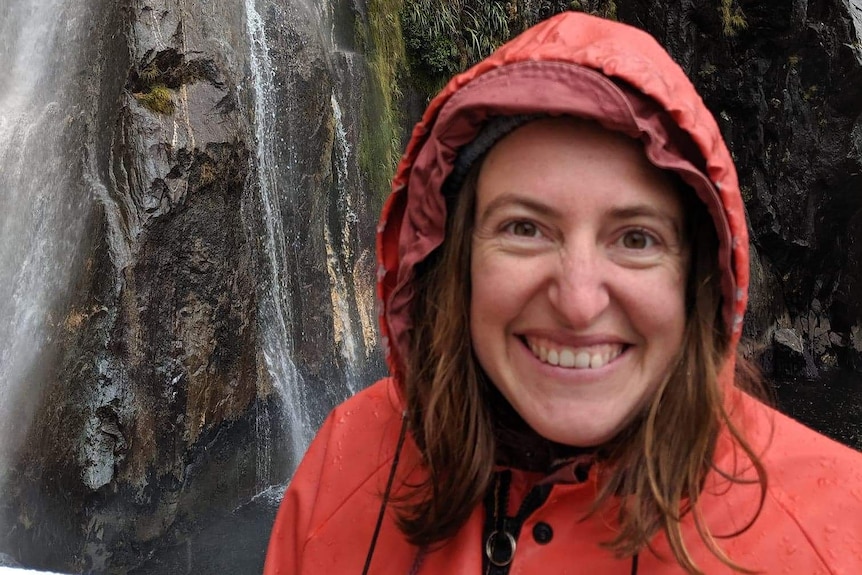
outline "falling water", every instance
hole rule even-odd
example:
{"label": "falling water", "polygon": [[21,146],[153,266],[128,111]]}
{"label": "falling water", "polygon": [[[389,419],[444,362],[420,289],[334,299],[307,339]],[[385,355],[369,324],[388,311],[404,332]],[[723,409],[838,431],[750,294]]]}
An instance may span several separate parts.
{"label": "falling water", "polygon": [[279,198],[283,188],[282,174],[289,173],[289,167],[277,166],[274,146],[276,138],[276,112],[279,108],[274,95],[273,81],[275,72],[270,58],[263,19],[257,11],[254,0],[245,0],[247,30],[251,47],[250,57],[253,85],[257,172],[259,181],[260,202],[263,210],[264,242],[267,271],[266,284],[261,287],[260,322],[266,328],[262,330],[264,359],[273,382],[284,403],[292,451],[291,461],[297,462],[310,442],[312,432],[309,414],[303,392],[303,380],[293,361],[294,343],[290,327],[293,321],[291,305],[290,283],[285,275],[289,262],[288,246],[281,214]]}
{"label": "falling water", "polygon": [[92,203],[82,180],[83,155],[79,146],[83,134],[75,97],[79,94],[74,84],[80,71],[80,56],[86,22],[79,1],[4,0],[0,13],[0,125],[0,470],[6,470],[6,458],[26,431],[32,406],[38,401],[49,353],[59,331],[73,326],[74,318],[62,318],[62,307],[77,265],[79,249]]}
{"label": "falling water", "polygon": [[361,379],[369,374],[361,368],[368,364],[377,347],[373,250],[369,238],[361,238],[361,221],[370,217],[366,210],[370,196],[365,179],[361,174],[356,148],[362,111],[358,86],[364,86],[365,59],[353,50],[352,39],[353,26],[345,28],[344,23],[352,19],[344,14],[346,3],[329,0],[317,5],[333,76],[333,88],[330,98],[334,127],[333,184],[330,200],[335,202],[337,218],[328,218],[324,232],[332,305],[332,313],[335,342],[342,360],[345,382],[350,393],[356,393],[369,382]]}
{"label": "falling water", "polygon": [[342,215],[344,223],[337,252],[333,244],[332,233],[328,219],[325,229],[325,242],[327,254],[327,269],[331,284],[330,288],[333,310],[333,324],[335,339],[345,365],[347,385],[351,393],[355,393],[361,388],[354,368],[360,361],[360,349],[352,327],[353,323],[351,319],[347,283],[341,262],[349,262],[353,260],[352,238],[358,219],[348,186],[349,164],[351,150],[345,130],[341,109],[334,92],[331,97],[331,103],[335,125],[335,147],[336,163],[335,184],[338,213]]}
{"label": "falling water", "polygon": [[[359,207],[363,193],[355,149],[356,129],[349,133],[340,98],[358,101],[357,92],[364,83],[353,62],[353,53],[336,46],[333,5],[326,1],[306,6],[323,42],[333,83],[330,99],[333,133],[331,189],[303,189],[302,193],[334,204],[320,231],[325,249],[328,290],[331,302],[332,344],[339,356],[336,380],[311,384],[303,379],[296,361],[295,334],[304,331],[304,323],[320,321],[298,316],[291,302],[300,294],[293,293],[298,259],[296,231],[288,224],[297,192],[303,185],[289,122],[293,121],[292,100],[277,92],[276,85],[290,84],[289,72],[275,69],[267,41],[265,23],[254,0],[247,0],[245,6],[253,85],[256,150],[255,158],[263,223],[263,242],[268,276],[261,289],[260,320],[266,366],[284,405],[294,464],[300,459],[314,432],[314,425],[332,405],[362,387],[361,375],[375,346],[376,335],[372,322],[373,285],[362,285],[362,273],[357,273],[357,261],[370,268],[370,249],[358,249]],[[302,242],[314,242],[314,238],[303,238]],[[350,109],[351,114],[358,115],[359,109]]]}

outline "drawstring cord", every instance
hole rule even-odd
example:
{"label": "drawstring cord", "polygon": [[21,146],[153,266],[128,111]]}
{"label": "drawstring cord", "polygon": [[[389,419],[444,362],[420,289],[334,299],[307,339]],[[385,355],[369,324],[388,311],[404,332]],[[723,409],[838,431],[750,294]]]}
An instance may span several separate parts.
{"label": "drawstring cord", "polygon": [[406,411],[402,413],[402,423],[397,444],[395,453],[381,504],[377,521],[372,537],[363,570],[361,575],[367,575],[368,573],[385,514],[386,507],[389,499],[404,441],[405,441],[407,426],[407,414]]}
{"label": "drawstring cord", "polygon": [[632,557],[632,560],[631,575],[637,575],[638,569],[638,564],[639,556],[636,552]]}

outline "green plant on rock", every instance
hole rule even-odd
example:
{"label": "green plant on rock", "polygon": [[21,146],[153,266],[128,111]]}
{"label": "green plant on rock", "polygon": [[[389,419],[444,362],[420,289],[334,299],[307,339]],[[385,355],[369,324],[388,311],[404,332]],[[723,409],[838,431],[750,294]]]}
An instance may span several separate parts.
{"label": "green plant on rock", "polygon": [[450,2],[443,0],[406,0],[401,11],[401,24],[404,35],[406,49],[416,76],[425,91],[435,92],[447,78],[463,69],[465,65],[465,54],[458,43],[460,36],[460,20],[461,2],[457,0]]}
{"label": "green plant on rock", "polygon": [[806,102],[810,102],[818,96],[819,92],[819,87],[816,85],[811,85],[802,92],[802,99]]}
{"label": "green plant on rock", "polygon": [[403,95],[401,84],[406,74],[406,63],[405,46],[400,17],[404,0],[367,0],[367,20],[357,19],[355,31],[357,40],[368,60],[370,73],[367,77],[368,97],[364,100],[361,118],[362,127],[358,150],[361,170],[371,189],[379,190],[383,198],[388,192],[388,184],[402,152],[401,135],[401,100]]}
{"label": "green plant on rock", "polygon": [[155,62],[156,61],[151,61],[146,67],[142,69],[139,76],[142,81],[147,84],[151,84],[155,83],[159,76],[160,72]]}
{"label": "green plant on rock", "polygon": [[489,55],[510,37],[507,6],[502,2],[495,2],[482,2],[465,5],[462,14],[462,20],[465,39],[470,39],[466,44],[467,52],[467,59],[470,65],[478,62]]}
{"label": "green plant on rock", "polygon": [[169,115],[174,112],[175,106],[169,89],[162,84],[155,84],[146,91],[132,94],[140,104],[151,111],[162,114]]}
{"label": "green plant on rock", "polygon": [[587,13],[609,19],[617,20],[617,8],[615,0],[577,0],[570,3],[570,9]]}
{"label": "green plant on rock", "polygon": [[199,174],[199,186],[204,187],[210,185],[218,180],[218,169],[211,161],[205,161],[200,165]]}
{"label": "green plant on rock", "polygon": [[748,26],[745,16],[740,7],[734,5],[734,0],[720,0],[719,12],[721,17],[722,26],[722,30],[725,36],[731,37],[736,35],[740,31],[746,29]]}
{"label": "green plant on rock", "polygon": [[402,27],[412,71],[426,92],[435,93],[453,75],[482,60],[522,28],[519,4],[513,0],[405,0],[401,16]]}
{"label": "green plant on rock", "polygon": [[712,76],[716,73],[717,69],[715,65],[708,61],[704,62],[699,71],[698,74],[701,78],[707,78]]}

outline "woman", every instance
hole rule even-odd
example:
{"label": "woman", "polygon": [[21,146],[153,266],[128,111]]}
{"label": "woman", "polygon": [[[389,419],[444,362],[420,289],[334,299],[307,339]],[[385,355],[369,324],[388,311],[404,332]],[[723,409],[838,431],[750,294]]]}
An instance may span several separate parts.
{"label": "woman", "polygon": [[738,388],[748,384],[735,362],[748,284],[748,245],[744,211],[733,165],[714,121],[686,77],[651,37],[628,26],[570,12],[534,27],[449,83],[417,126],[394,181],[378,234],[382,331],[392,375],[344,403],[330,415],[294,477],[278,514],[264,573],[467,573],[862,573],[862,466],[859,455],[778,414]]}

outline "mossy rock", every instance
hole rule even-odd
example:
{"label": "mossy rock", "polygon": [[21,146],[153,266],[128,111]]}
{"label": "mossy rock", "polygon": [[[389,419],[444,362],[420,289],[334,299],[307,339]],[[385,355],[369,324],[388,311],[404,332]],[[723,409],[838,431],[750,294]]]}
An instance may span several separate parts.
{"label": "mossy rock", "polygon": [[150,87],[148,91],[133,94],[137,101],[143,106],[153,112],[166,115],[170,115],[174,113],[175,105],[172,99],[171,90],[162,84],[157,84]]}

